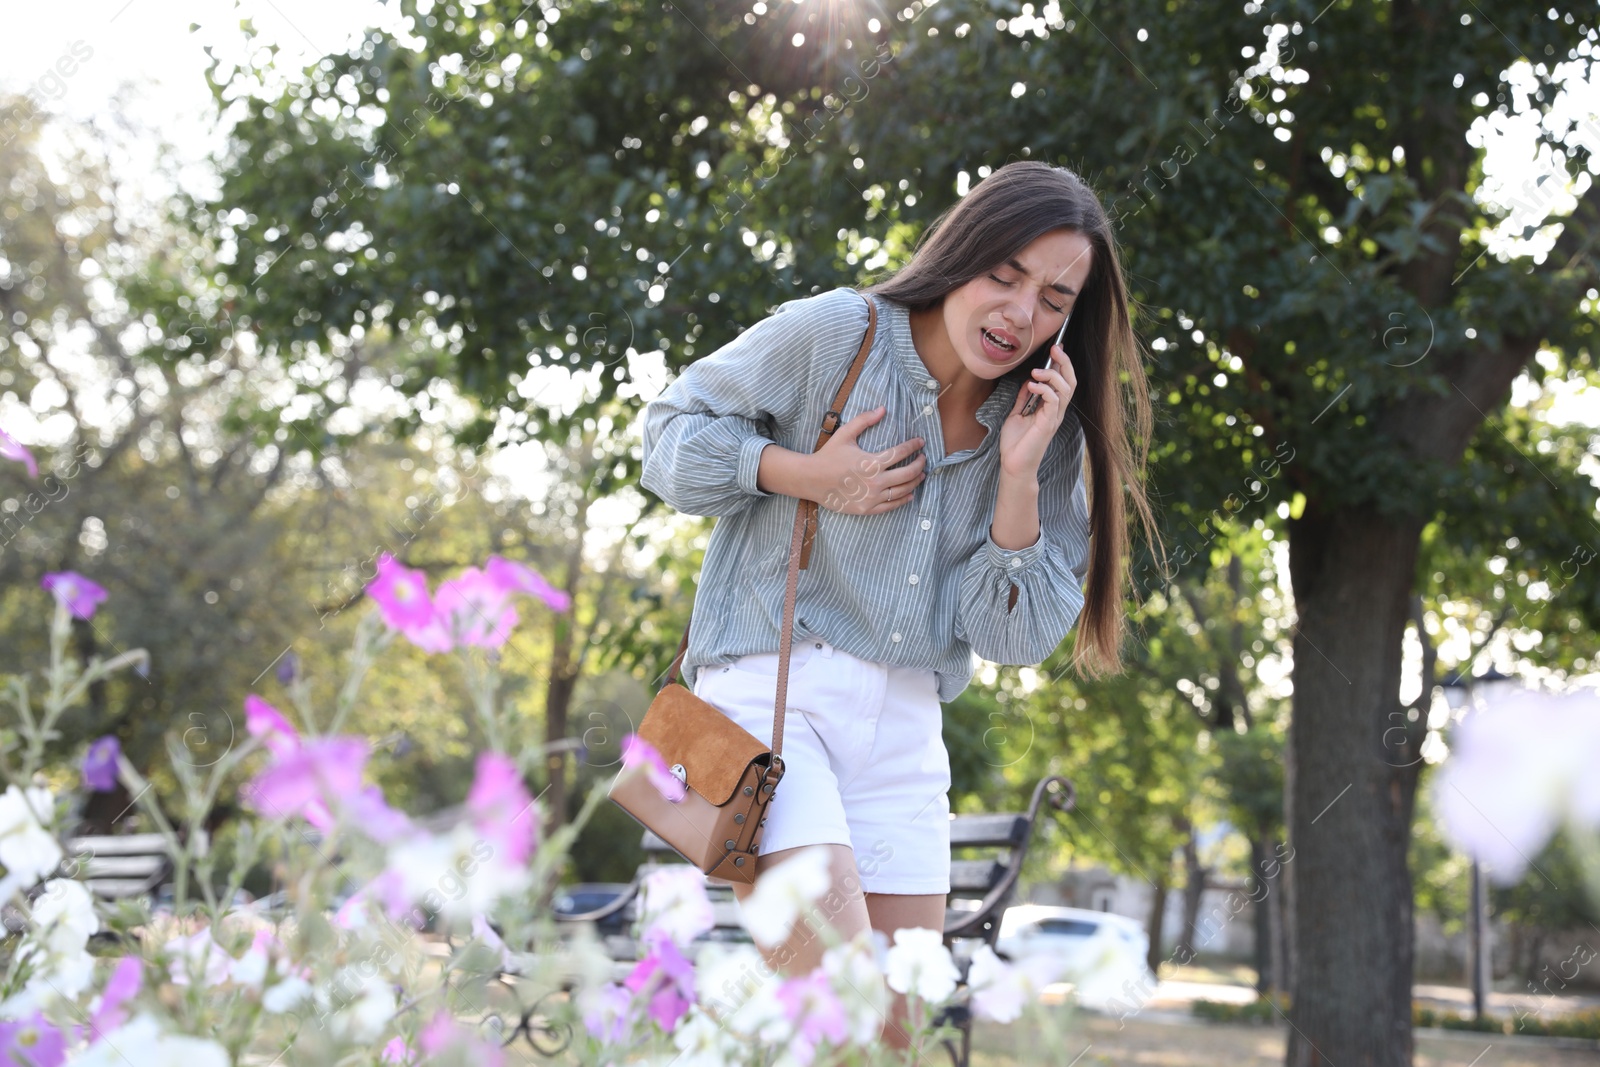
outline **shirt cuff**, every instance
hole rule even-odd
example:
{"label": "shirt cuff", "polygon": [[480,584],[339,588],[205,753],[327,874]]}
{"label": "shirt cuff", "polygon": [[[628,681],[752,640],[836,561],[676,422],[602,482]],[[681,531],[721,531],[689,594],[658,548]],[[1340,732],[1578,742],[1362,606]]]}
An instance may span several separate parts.
{"label": "shirt cuff", "polygon": [[767,497],[774,494],[758,489],[757,478],[761,451],[767,446],[776,443],[769,438],[757,435],[746,439],[741,446],[736,474],[736,482],[743,491],[756,496]]}
{"label": "shirt cuff", "polygon": [[1019,574],[1040,558],[1044,550],[1042,530],[1033,544],[1020,549],[1005,549],[997,545],[990,533],[986,532],[983,550],[986,558],[991,565],[1009,574]]}

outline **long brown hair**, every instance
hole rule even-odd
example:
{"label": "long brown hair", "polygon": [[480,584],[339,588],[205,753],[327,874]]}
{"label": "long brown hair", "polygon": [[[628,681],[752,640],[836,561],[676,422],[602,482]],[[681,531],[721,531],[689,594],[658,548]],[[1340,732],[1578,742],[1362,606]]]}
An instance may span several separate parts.
{"label": "long brown hair", "polygon": [[[1123,494],[1125,490],[1139,515],[1144,532],[1164,552],[1143,485],[1153,423],[1142,350],[1131,326],[1127,293],[1114,234],[1099,199],[1073,170],[1041,161],[1022,160],[1002,165],[942,214],[919,238],[910,262],[889,277],[862,289],[918,311],[940,305],[947,293],[1001,265],[1041,235],[1062,228],[1082,234],[1093,247],[1090,272],[1068,320],[1063,346],[1072,358],[1078,384],[1068,407],[1082,428],[1090,470],[1090,559],[1084,606],[1072,663],[1090,678],[1122,670],[1120,647],[1125,624],[1122,577],[1131,550]],[[1049,337],[1004,376],[1026,382],[1054,337]],[[1135,431],[1131,443],[1127,430],[1130,420]]]}

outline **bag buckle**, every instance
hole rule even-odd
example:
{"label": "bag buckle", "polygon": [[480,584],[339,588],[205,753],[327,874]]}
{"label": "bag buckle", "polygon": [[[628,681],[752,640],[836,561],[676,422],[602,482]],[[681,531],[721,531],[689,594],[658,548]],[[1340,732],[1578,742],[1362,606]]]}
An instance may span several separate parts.
{"label": "bag buckle", "polygon": [[838,427],[841,423],[842,419],[841,413],[830,409],[824,415],[822,427],[822,433],[831,435]]}
{"label": "bag buckle", "polygon": [[669,768],[671,773],[682,783],[686,785],[686,768],[680,763],[675,763]]}

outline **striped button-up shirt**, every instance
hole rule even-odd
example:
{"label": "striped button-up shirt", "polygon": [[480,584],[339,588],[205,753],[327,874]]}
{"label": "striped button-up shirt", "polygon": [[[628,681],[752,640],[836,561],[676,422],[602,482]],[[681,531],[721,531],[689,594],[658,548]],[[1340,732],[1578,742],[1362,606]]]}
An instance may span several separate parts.
{"label": "striped button-up shirt", "polygon": [[1083,605],[1089,534],[1081,425],[1070,409],[1038,468],[1041,537],[1021,550],[1000,548],[990,534],[1000,475],[999,433],[1020,386],[1003,378],[975,414],[988,432],[979,446],[945,455],[938,404],[939,384],[914,348],[907,307],[845,287],[786,302],[718,350],[688,365],[642,413],[643,486],[682,513],[718,517],[705,552],[682,673],[692,688],[700,666],[779,649],[789,552],[798,499],[757,488],[759,456],[768,443],[807,453],[814,450],[825,412],[859,347],[869,319],[865,297],[878,305],[878,329],[866,362],[841,414],[842,422],[883,404],[886,413],[857,437],[858,447],[872,454],[916,436],[924,437],[928,474],[909,502],[876,515],[843,514],[819,506],[817,531],[807,568],[799,571],[793,637],[815,635],[864,660],[936,671],[940,701],[952,701],[970,683],[978,657],[998,664],[1034,665],[1050,656],[1070,631]]}

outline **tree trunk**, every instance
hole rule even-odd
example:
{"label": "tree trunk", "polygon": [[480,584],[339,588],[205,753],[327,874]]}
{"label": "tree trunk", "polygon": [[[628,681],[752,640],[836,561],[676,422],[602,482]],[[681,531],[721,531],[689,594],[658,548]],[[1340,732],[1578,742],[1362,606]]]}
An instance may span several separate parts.
{"label": "tree trunk", "polygon": [[1183,958],[1192,958],[1199,947],[1195,942],[1197,934],[1196,928],[1208,871],[1199,862],[1197,843],[1197,829],[1191,824],[1183,849],[1186,880],[1183,893],[1183,918],[1175,954]]}
{"label": "tree trunk", "polygon": [[[579,666],[574,657],[576,626],[570,613],[552,612],[552,659],[546,690],[546,743],[553,746],[567,739],[571,702],[578,678]],[[546,839],[569,821],[568,787],[565,773],[568,754],[566,748],[551,748],[546,757],[547,790],[542,801],[546,815],[545,826]],[[575,607],[583,567],[582,546],[586,529],[586,508],[580,505],[574,543],[568,561],[564,590]]]}
{"label": "tree trunk", "polygon": [[1292,989],[1292,958],[1289,948],[1288,924],[1285,920],[1289,913],[1290,868],[1284,866],[1278,870],[1276,882],[1266,901],[1273,981],[1271,994],[1278,996],[1290,995]]}
{"label": "tree trunk", "polygon": [[1291,838],[1293,845],[1294,994],[1285,1063],[1289,1067],[1406,1067],[1413,1059],[1411,996],[1414,944],[1411,882],[1407,854],[1418,762],[1398,699],[1403,631],[1415,568],[1420,521],[1390,519],[1359,507],[1327,513],[1310,503],[1300,519],[1290,521],[1290,568],[1298,620],[1294,635]]}
{"label": "tree trunk", "polygon": [[1270,869],[1268,848],[1265,836],[1259,833],[1250,838],[1252,881],[1246,885],[1253,904],[1254,947],[1255,967],[1257,971],[1256,990],[1259,996],[1271,995],[1274,982],[1272,927],[1269,901],[1276,893],[1275,878],[1267,876]]}
{"label": "tree trunk", "polygon": [[1167,879],[1164,870],[1159,880],[1152,885],[1152,903],[1147,923],[1149,943],[1147,954],[1147,962],[1151,972],[1159,975],[1159,965],[1162,959],[1163,920],[1168,893]]}

